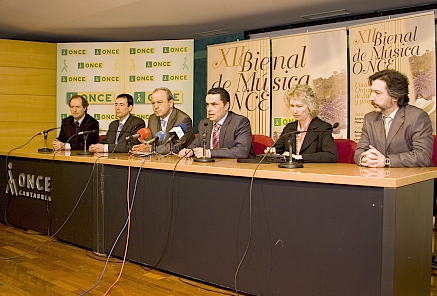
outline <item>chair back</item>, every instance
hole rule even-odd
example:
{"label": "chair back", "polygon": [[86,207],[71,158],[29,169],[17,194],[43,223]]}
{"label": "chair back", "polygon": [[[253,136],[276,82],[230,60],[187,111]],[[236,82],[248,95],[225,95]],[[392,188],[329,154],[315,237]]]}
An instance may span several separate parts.
{"label": "chair back", "polygon": [[437,135],[433,135],[434,138],[433,147],[432,161],[434,166],[437,167]]}
{"label": "chair back", "polygon": [[255,154],[264,154],[264,150],[272,145],[274,142],[271,138],[265,135],[257,134],[253,134],[252,137],[252,142],[255,152]]}
{"label": "chair back", "polygon": [[334,139],[335,144],[337,148],[338,154],[338,163],[349,163],[354,164],[354,155],[356,148],[357,144],[355,141],[348,139]]}

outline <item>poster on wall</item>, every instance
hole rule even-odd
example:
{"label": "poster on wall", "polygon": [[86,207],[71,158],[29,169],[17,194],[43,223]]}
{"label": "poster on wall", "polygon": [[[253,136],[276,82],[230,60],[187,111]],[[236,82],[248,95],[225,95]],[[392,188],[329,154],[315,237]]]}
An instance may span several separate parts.
{"label": "poster on wall", "polygon": [[149,117],[153,112],[151,102],[151,94],[154,89],[160,87],[166,87],[172,91],[174,98],[174,106],[182,110],[192,118],[193,110],[194,44],[194,40],[188,40],[149,41],[145,42],[129,42],[125,44],[126,59],[125,66],[125,86],[126,92],[131,94],[134,98],[134,111],[141,115],[135,114],[147,122]]}
{"label": "poster on wall", "polygon": [[68,103],[71,97],[78,94],[83,96],[89,101],[88,114],[99,120],[101,130],[106,130],[109,122],[115,119],[114,108],[115,97],[119,94],[124,92],[124,42],[116,43],[61,43],[57,45],[57,126],[61,126],[61,120],[70,115],[70,111]]}
{"label": "poster on wall", "polygon": [[338,122],[339,126],[333,132],[334,138],[347,138],[348,121],[347,114],[348,109],[347,102],[347,43],[346,28],[308,33],[275,38],[272,38],[272,129],[273,140],[277,138],[288,123],[294,121],[293,114],[284,100],[284,93],[296,84],[307,84],[313,89],[320,104],[320,113],[318,117],[331,124]]}
{"label": "poster on wall", "polygon": [[270,136],[270,43],[269,39],[252,40],[233,42],[208,46],[208,89],[215,87],[223,87],[229,92],[231,99],[230,110],[238,114],[248,117],[250,121],[253,134],[261,134]]}
{"label": "poster on wall", "polygon": [[434,132],[436,127],[436,89],[435,46],[435,35],[434,12],[415,15],[357,26],[349,27],[350,45],[350,93],[351,139],[358,141],[361,135],[361,131],[364,115],[374,109],[369,100],[371,91],[367,78],[374,73],[386,69],[395,69],[405,74],[409,79],[409,104],[414,105],[426,111],[432,120]]}
{"label": "poster on wall", "polygon": [[166,86],[173,92],[175,100],[175,106],[181,109],[191,116],[193,112],[193,74],[194,40],[178,40],[170,41],[115,42],[95,43],[61,43],[57,45],[57,125],[61,126],[61,120],[71,114],[68,104],[69,99],[76,94],[83,95],[89,101],[88,113],[100,122],[101,135],[105,133],[111,121],[117,119],[114,109],[115,98],[121,93],[130,93],[134,98],[134,107],[131,113],[147,121],[149,116],[153,113],[150,101],[151,92],[157,87]]}

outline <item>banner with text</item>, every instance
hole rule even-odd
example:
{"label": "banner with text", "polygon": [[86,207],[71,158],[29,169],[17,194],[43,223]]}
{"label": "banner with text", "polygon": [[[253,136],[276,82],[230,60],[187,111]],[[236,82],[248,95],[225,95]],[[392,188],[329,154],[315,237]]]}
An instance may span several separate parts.
{"label": "banner with text", "polygon": [[308,84],[312,88],[321,104],[319,118],[331,124],[338,122],[340,126],[333,131],[335,138],[347,138],[348,121],[347,114],[348,109],[347,104],[347,43],[346,28],[324,31],[274,38],[272,40],[272,134],[274,139],[281,133],[286,124],[295,120],[291,110],[287,108],[283,98],[286,91],[296,84]]}
{"label": "banner with text", "polygon": [[78,94],[84,96],[89,101],[88,114],[99,120],[101,129],[107,129],[107,125],[101,123],[115,119],[114,108],[115,97],[119,94],[124,92],[124,43],[63,43],[57,45],[57,71],[58,75],[57,80],[57,126],[61,126],[61,120],[70,115],[70,111],[68,103],[71,97]]}
{"label": "banner with text", "polygon": [[141,106],[141,113],[144,115],[143,119],[147,122],[149,115],[153,113],[151,102],[151,95],[153,90],[158,87],[167,87],[173,92],[175,106],[185,112],[192,118],[193,114],[193,80],[194,74],[193,70],[194,60],[194,40],[170,40],[166,41],[129,42],[125,44],[126,59],[125,66],[126,79],[125,82],[125,90],[134,97],[135,106]]}
{"label": "banner with text", "polygon": [[236,113],[248,117],[250,121],[253,134],[260,134],[269,135],[270,131],[270,43],[269,39],[256,39],[208,46],[208,88],[219,87],[223,87],[229,92],[231,99],[230,110]]}
{"label": "banner with text", "polygon": [[108,127],[110,122],[117,119],[114,109],[115,98],[120,93],[130,93],[134,98],[134,107],[132,113],[137,116],[142,118],[147,122],[149,115],[153,113],[150,102],[150,95],[154,88],[163,86],[168,87],[174,94],[176,106],[192,116],[193,110],[193,74],[194,40],[175,40],[173,41],[117,42],[93,43],[61,43],[57,45],[57,125],[61,126],[61,120],[70,115],[68,101],[73,95],[80,94],[87,98],[89,102],[88,113],[99,121],[102,134]]}
{"label": "banner with text", "polygon": [[417,15],[393,19],[349,28],[350,52],[350,106],[351,126],[350,137],[357,142],[360,138],[364,115],[374,109],[369,100],[371,91],[367,78],[374,73],[387,68],[397,70],[405,74],[410,80],[409,93],[410,103],[428,112],[433,123],[435,133],[436,85],[434,12]]}

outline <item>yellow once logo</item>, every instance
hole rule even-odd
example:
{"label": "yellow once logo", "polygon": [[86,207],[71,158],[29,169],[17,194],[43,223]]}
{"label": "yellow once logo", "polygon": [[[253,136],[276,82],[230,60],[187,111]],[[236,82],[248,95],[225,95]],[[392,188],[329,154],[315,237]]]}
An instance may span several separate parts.
{"label": "yellow once logo", "polygon": [[114,114],[101,114],[100,117],[101,120],[114,120],[119,118]]}
{"label": "yellow once logo", "polygon": [[84,68],[90,69],[95,68],[104,68],[104,63],[102,62],[86,62],[88,63],[84,63]]}
{"label": "yellow once logo", "polygon": [[87,49],[68,49],[68,55],[87,55]]}
{"label": "yellow once logo", "polygon": [[115,101],[114,96],[115,98],[114,93],[110,92],[106,93],[92,92],[86,92],[82,93],[78,93],[83,96],[88,100],[89,104],[114,104]]}
{"label": "yellow once logo", "polygon": [[172,47],[164,47],[163,49],[163,53],[188,53],[189,51],[189,46],[174,46]]}
{"label": "yellow once logo", "polygon": [[[171,74],[166,77],[167,79],[167,81],[188,81],[189,79],[189,75],[185,74]],[[165,81],[165,78],[164,79]]]}
{"label": "yellow once logo", "polygon": [[120,77],[116,76],[101,76],[101,81],[104,82],[116,82],[120,81]]}
{"label": "yellow once logo", "polygon": [[178,90],[174,91],[173,90],[173,95],[175,104],[182,104],[183,102],[183,92],[181,91],[176,91]]}
{"label": "yellow once logo", "polygon": [[118,49],[100,49],[97,54],[102,55],[116,55],[120,54],[120,50]]}
{"label": "yellow once logo", "polygon": [[146,68],[150,68],[167,67],[171,67],[172,65],[172,61],[146,61],[145,64]]}
{"label": "yellow once logo", "polygon": [[151,54],[155,53],[155,48],[130,48],[130,49],[129,53],[132,54]]}
{"label": "yellow once logo", "polygon": [[87,77],[85,76],[67,76],[67,81],[70,82],[85,82],[87,81]]}
{"label": "yellow once logo", "polygon": [[151,75],[147,75],[145,76],[135,76],[135,81],[153,81],[155,80],[155,76]]}
{"label": "yellow once logo", "polygon": [[120,77],[118,76],[94,76],[94,82],[118,82],[120,81]]}

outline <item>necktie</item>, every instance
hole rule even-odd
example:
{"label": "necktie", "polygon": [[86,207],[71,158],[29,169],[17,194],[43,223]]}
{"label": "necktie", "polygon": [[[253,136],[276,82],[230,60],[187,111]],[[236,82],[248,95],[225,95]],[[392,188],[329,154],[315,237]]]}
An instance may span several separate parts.
{"label": "necktie", "polygon": [[79,122],[77,121],[75,121],[76,133],[77,136],[79,129]]}
{"label": "necktie", "polygon": [[161,119],[161,131],[165,132],[166,128],[166,121]]}
{"label": "necktie", "polygon": [[389,116],[384,116],[383,114],[384,124],[385,132],[387,138],[387,136],[392,122],[392,118]]}
{"label": "necktie", "polygon": [[215,122],[213,132],[212,138],[213,136],[212,144],[213,142],[213,146],[212,149],[216,149],[219,148],[220,130],[221,125]]}
{"label": "necktie", "polygon": [[118,144],[118,139],[123,126],[123,123],[120,122],[118,127],[116,135],[115,144]]}

